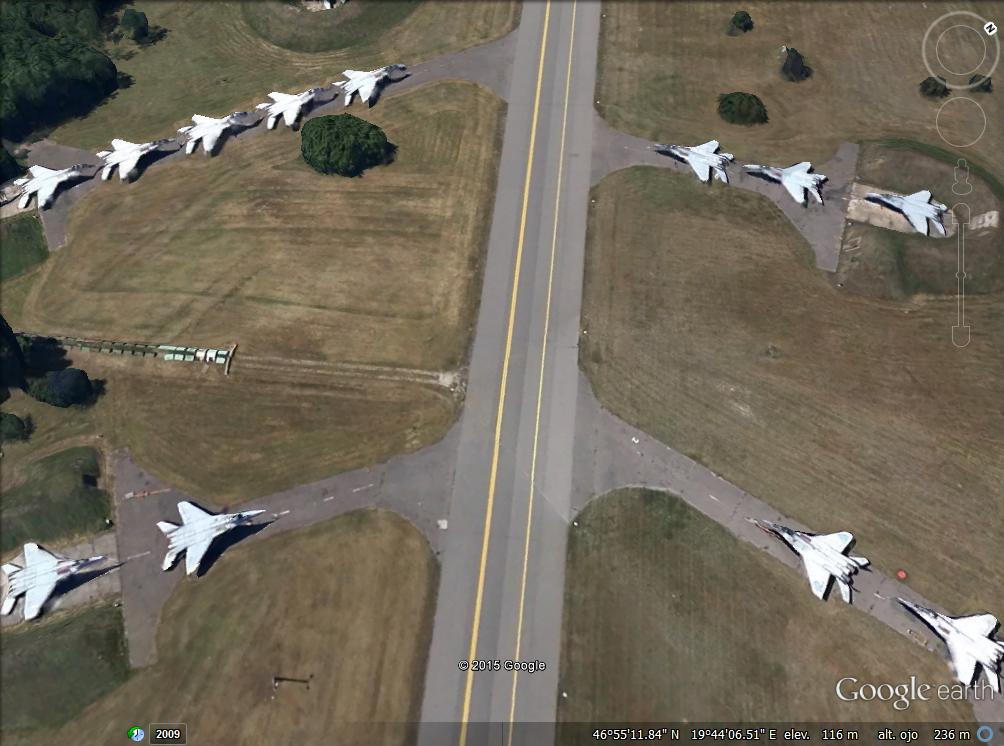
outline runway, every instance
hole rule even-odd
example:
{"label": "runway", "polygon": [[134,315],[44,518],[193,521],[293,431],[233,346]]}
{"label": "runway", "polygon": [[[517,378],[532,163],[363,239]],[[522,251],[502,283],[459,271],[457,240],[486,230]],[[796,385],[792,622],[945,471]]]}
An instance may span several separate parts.
{"label": "runway", "polygon": [[[461,430],[437,610],[428,666],[419,743],[536,743],[552,741],[557,688],[567,520],[569,516],[577,391],[577,345],[592,142],[594,85],[600,13],[598,2],[544,2],[524,5],[508,97],[509,105],[483,290]],[[505,670],[508,661],[541,662],[545,668],[531,673]],[[488,671],[463,670],[471,660],[487,662]],[[537,724],[508,729],[507,722]]]}

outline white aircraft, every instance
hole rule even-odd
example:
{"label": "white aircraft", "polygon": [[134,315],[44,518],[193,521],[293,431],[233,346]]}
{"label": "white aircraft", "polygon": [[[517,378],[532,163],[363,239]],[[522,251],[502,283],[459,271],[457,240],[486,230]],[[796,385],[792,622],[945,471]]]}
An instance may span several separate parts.
{"label": "white aircraft", "polygon": [[345,70],[342,74],[350,80],[344,81],[337,81],[332,84],[344,90],[345,107],[349,105],[354,95],[358,93],[360,100],[365,100],[370,107],[374,103],[379,88],[389,79],[391,74],[395,72],[403,72],[408,69],[404,64],[393,64],[370,71]]}
{"label": "white aircraft", "polygon": [[118,167],[120,181],[126,181],[133,173],[142,157],[150,153],[161,149],[173,141],[165,139],[157,140],[141,144],[137,144],[119,139],[112,139],[112,151],[100,151],[96,155],[103,160],[104,166],[101,172],[101,180],[109,180],[115,168]]}
{"label": "white aircraft", "polygon": [[40,613],[43,606],[59,582],[89,566],[104,560],[105,556],[98,556],[77,560],[72,560],[50,552],[34,543],[28,543],[23,546],[24,568],[12,562],[1,566],[8,579],[9,587],[0,612],[4,615],[10,614],[15,606],[17,597],[25,595],[24,612],[25,620],[35,619]]}
{"label": "white aircraft", "polygon": [[667,144],[657,144],[653,147],[659,153],[670,156],[682,162],[689,164],[699,179],[704,182],[710,182],[712,171],[716,179],[728,184],[728,178],[725,168],[728,162],[734,160],[734,156],[729,153],[717,153],[720,143],[716,140],[711,140],[701,145],[690,147]]}
{"label": "white aircraft", "polygon": [[809,173],[812,168],[811,162],[802,162],[786,168],[780,168],[751,164],[742,167],[751,173],[779,183],[785,188],[795,201],[804,206],[807,202],[807,194],[811,195],[817,203],[823,204],[821,193],[822,183],[826,181],[827,177],[823,175]]}
{"label": "white aircraft", "polygon": [[928,219],[932,222],[940,235],[945,236],[947,233],[942,221],[942,214],[948,209],[946,205],[931,199],[931,191],[924,190],[905,196],[883,193],[870,193],[866,194],[866,200],[879,204],[903,214],[917,231],[929,237]]}
{"label": "white aircraft", "polygon": [[748,519],[767,533],[779,539],[802,558],[813,593],[820,599],[825,600],[833,579],[836,579],[844,601],[850,604],[852,577],[860,568],[869,566],[869,559],[858,556],[848,556],[843,553],[854,543],[854,536],[848,532],[820,535],[795,530],[776,523],[755,519]]}
{"label": "white aircraft", "polygon": [[951,617],[899,598],[898,602],[932,629],[946,643],[958,681],[968,686],[973,684],[978,675],[981,666],[992,689],[996,692],[1001,692],[1000,678],[1002,661],[1004,661],[1004,643],[992,638],[999,625],[998,619],[989,613],[958,617]]}
{"label": "white aircraft", "polygon": [[186,551],[186,574],[191,574],[197,570],[200,562],[214,539],[227,531],[249,523],[253,518],[265,512],[264,510],[252,510],[229,514],[214,515],[186,501],[180,501],[177,506],[182,521],[180,525],[165,521],[158,522],[157,526],[168,538],[169,548],[162,564],[162,570],[169,570],[173,565],[177,557],[182,551]]}
{"label": "white aircraft", "polygon": [[205,155],[211,155],[224,134],[234,128],[251,126],[247,119],[249,112],[235,112],[223,118],[212,118],[196,114],[191,117],[194,124],[180,128],[177,132],[186,135],[185,153],[189,154],[194,153],[201,141]]}
{"label": "white aircraft", "polygon": [[14,181],[14,185],[21,187],[20,199],[18,205],[22,210],[30,203],[32,195],[36,195],[38,206],[43,209],[49,207],[52,203],[59,187],[68,182],[83,177],[93,177],[93,167],[85,164],[77,164],[61,170],[54,170],[38,165],[29,166],[29,175]]}
{"label": "white aircraft", "polygon": [[324,89],[320,88],[312,88],[297,94],[288,94],[277,92],[272,92],[268,94],[272,101],[256,105],[256,109],[266,111],[266,125],[269,130],[274,129],[280,116],[288,127],[293,128],[304,109],[310,106]]}

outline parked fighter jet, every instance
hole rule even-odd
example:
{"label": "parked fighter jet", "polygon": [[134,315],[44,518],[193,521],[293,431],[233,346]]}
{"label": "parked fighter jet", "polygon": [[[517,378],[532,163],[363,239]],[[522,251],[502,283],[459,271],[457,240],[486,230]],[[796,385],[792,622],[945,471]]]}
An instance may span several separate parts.
{"label": "parked fighter jet", "polygon": [[196,114],[191,117],[194,124],[180,128],[177,132],[186,135],[185,153],[189,154],[193,153],[201,142],[206,155],[212,154],[222,136],[232,128],[253,126],[254,121],[250,121],[251,115],[247,112],[235,112],[223,118],[212,118]]}
{"label": "parked fighter jet", "polygon": [[851,594],[852,575],[862,568],[868,566],[869,560],[863,557],[843,554],[854,542],[854,536],[848,532],[820,535],[795,530],[776,523],[755,519],[748,519],[767,533],[782,541],[797,554],[801,556],[813,593],[819,598],[825,600],[833,579],[837,581],[844,601],[850,604]]}
{"label": "parked fighter jet", "polygon": [[812,168],[811,162],[802,162],[786,168],[778,168],[753,164],[743,166],[743,168],[753,174],[781,184],[785,188],[795,201],[802,205],[807,205],[807,192],[820,204],[824,203],[821,196],[821,184],[828,179],[825,175],[809,173]]}
{"label": "parked fighter jet", "polygon": [[120,180],[125,181],[131,177],[141,159],[146,155],[152,152],[163,149],[166,145],[173,144],[173,140],[163,139],[140,144],[133,143],[119,139],[112,139],[112,150],[98,152],[97,156],[102,159],[105,164],[101,172],[101,180],[109,180],[115,168],[118,167]]}
{"label": "parked fighter jet", "polygon": [[989,613],[958,617],[951,617],[899,598],[898,602],[933,630],[946,644],[958,680],[967,686],[972,685],[977,677],[981,666],[994,692],[1001,692],[1000,676],[1002,663],[1004,659],[1004,643],[992,638],[1000,625],[996,617]]}
{"label": "parked fighter jet", "polygon": [[344,81],[337,81],[332,84],[344,90],[345,107],[350,104],[354,94],[358,93],[361,100],[365,101],[370,107],[374,103],[379,89],[390,77],[392,73],[406,71],[407,67],[402,64],[393,64],[370,71],[345,70],[342,74],[350,80]]}
{"label": "parked fighter jet", "polygon": [[161,521],[157,523],[158,528],[168,537],[169,548],[162,564],[162,570],[166,571],[172,567],[177,557],[182,551],[186,551],[186,574],[191,574],[197,570],[200,562],[214,539],[227,531],[249,523],[254,517],[260,515],[265,510],[252,510],[229,514],[214,515],[186,501],[180,501],[177,506],[182,522],[180,526],[171,522]]}
{"label": "parked fighter jet", "polygon": [[712,171],[715,178],[727,184],[728,178],[725,168],[727,162],[734,160],[734,156],[729,153],[717,153],[720,143],[716,140],[712,140],[700,145],[691,147],[663,144],[657,144],[653,147],[659,153],[670,156],[682,162],[689,164],[699,179],[705,182],[710,182]]}
{"label": "parked fighter jet", "polygon": [[268,94],[272,101],[256,105],[256,109],[266,111],[266,125],[269,130],[274,129],[280,116],[288,127],[294,128],[304,109],[309,108],[324,90],[323,88],[312,88],[297,94],[288,94],[277,92],[272,92]]}
{"label": "parked fighter jet", "polygon": [[928,220],[932,222],[940,235],[945,236],[947,233],[942,221],[942,214],[948,209],[946,205],[931,199],[931,191],[923,190],[907,196],[883,193],[870,193],[866,194],[866,200],[887,207],[903,214],[917,231],[925,235],[929,235]]}
{"label": "parked fighter jet", "polygon": [[77,560],[72,560],[50,552],[34,543],[28,543],[23,546],[24,568],[12,562],[1,566],[8,579],[9,585],[8,592],[0,611],[5,616],[13,611],[18,596],[25,595],[24,612],[24,620],[35,619],[40,613],[44,604],[54,590],[59,581],[69,577],[87,567],[105,559],[103,555]]}
{"label": "parked fighter jet", "polygon": [[37,205],[43,209],[48,208],[52,203],[59,187],[69,182],[82,178],[90,178],[94,172],[94,167],[83,164],[77,164],[61,170],[54,170],[38,165],[30,166],[28,176],[15,180],[13,185],[21,187],[20,199],[17,207],[24,209],[30,203],[32,195],[36,195]]}

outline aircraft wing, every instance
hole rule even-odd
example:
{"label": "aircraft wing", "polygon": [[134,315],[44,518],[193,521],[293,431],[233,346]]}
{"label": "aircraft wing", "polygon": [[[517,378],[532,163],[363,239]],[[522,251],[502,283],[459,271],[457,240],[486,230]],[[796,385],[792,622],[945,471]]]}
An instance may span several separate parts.
{"label": "aircraft wing", "polygon": [[708,181],[710,177],[710,165],[705,162],[693,159],[688,162],[695,173],[702,182]]}
{"label": "aircraft wing", "polygon": [[716,140],[712,140],[696,147],[692,149],[703,153],[714,154],[718,150],[720,143]]}
{"label": "aircraft wing", "polygon": [[804,566],[813,592],[819,599],[824,600],[832,579],[831,574],[826,570],[818,565],[809,563],[803,559]]}
{"label": "aircraft wing", "polygon": [[292,128],[295,124],[302,107],[301,105],[297,105],[293,106],[289,106],[283,110],[282,114],[284,122],[288,127]]}
{"label": "aircraft wing", "polygon": [[25,595],[24,612],[24,618],[27,620],[33,619],[39,615],[44,604],[51,594],[57,583],[58,577],[54,571],[43,578],[38,578],[35,584],[29,588]]}
{"label": "aircraft wing", "polygon": [[805,204],[806,200],[805,191],[805,187],[797,183],[792,179],[782,178],[781,183],[795,201],[801,204]]}
{"label": "aircraft wing", "polygon": [[952,663],[959,681],[968,685],[972,682],[975,677],[978,661],[971,654],[957,646],[949,648]]}
{"label": "aircraft wing", "polygon": [[995,631],[999,624],[997,618],[991,614],[979,614],[956,619],[956,625],[972,637],[986,637],[990,635]]}
{"label": "aircraft wing", "polygon": [[201,540],[186,547],[186,574],[191,575],[197,570],[202,559],[212,542],[212,537],[205,540]]}
{"label": "aircraft wing", "polygon": [[56,171],[45,167],[40,165],[33,165],[29,167],[30,176],[37,177],[41,177],[49,175],[56,173]]}
{"label": "aircraft wing", "polygon": [[903,213],[914,228],[919,232],[925,235],[929,235],[929,229],[926,215],[922,214],[917,211],[911,209],[907,209],[903,211]]}
{"label": "aircraft wing", "polygon": [[928,202],[931,198],[932,194],[929,190],[922,190],[912,194],[908,197],[924,202]]}
{"label": "aircraft wing", "polygon": [[296,97],[292,95],[279,92],[270,92],[267,96],[275,102],[279,103],[288,101]]}
{"label": "aircraft wing", "polygon": [[375,91],[377,83],[376,79],[372,78],[361,83],[357,91],[361,99],[369,102]]}
{"label": "aircraft wing", "polygon": [[366,72],[353,70],[345,70],[342,74],[347,78],[351,80],[361,77],[367,74]]}
{"label": "aircraft wing", "polygon": [[213,123],[218,121],[216,119],[202,115],[196,114],[192,116],[192,121],[196,124],[208,124]]}
{"label": "aircraft wing", "polygon": [[25,565],[37,568],[54,567],[58,562],[58,558],[51,553],[34,543],[26,543],[24,547]]}
{"label": "aircraft wing", "polygon": [[177,506],[180,515],[184,523],[191,523],[210,516],[211,514],[205,511],[193,504],[187,501],[180,501]]}
{"label": "aircraft wing", "polygon": [[816,537],[816,541],[839,553],[843,553],[853,541],[853,535],[848,532],[840,532]]}

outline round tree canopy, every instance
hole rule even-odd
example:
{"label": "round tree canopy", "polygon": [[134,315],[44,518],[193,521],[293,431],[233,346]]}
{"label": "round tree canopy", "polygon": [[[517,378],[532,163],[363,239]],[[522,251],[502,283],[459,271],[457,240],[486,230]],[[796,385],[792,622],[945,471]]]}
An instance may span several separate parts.
{"label": "round tree canopy", "polygon": [[307,121],[301,129],[301,154],[305,161],[318,172],[325,174],[336,174],[344,176],[356,176],[371,167],[389,162],[395,152],[395,146],[389,142],[383,131],[374,124],[349,114],[342,114],[314,118]]}
{"label": "round tree canopy", "polygon": [[756,95],[743,92],[733,92],[719,96],[718,112],[725,121],[736,124],[748,125],[761,124],[768,122],[767,110],[763,103]]}

